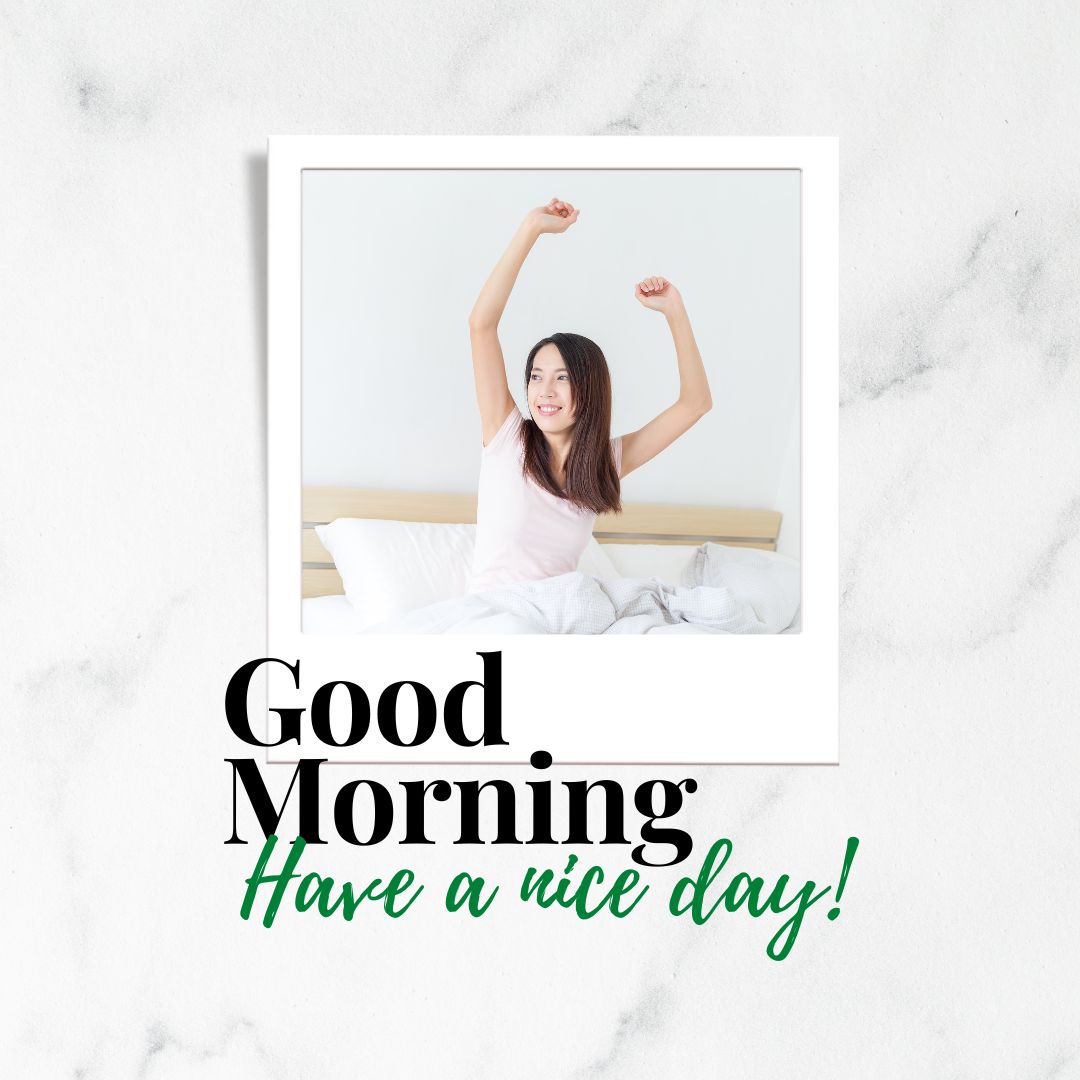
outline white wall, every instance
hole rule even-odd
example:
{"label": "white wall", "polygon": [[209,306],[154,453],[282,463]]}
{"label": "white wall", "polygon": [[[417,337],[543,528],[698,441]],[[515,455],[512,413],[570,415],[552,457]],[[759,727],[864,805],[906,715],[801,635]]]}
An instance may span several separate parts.
{"label": "white wall", "polygon": [[474,491],[480,446],[466,320],[476,296],[524,213],[555,195],[581,207],[581,218],[566,234],[541,236],[520,274],[500,329],[511,389],[521,404],[524,360],[533,343],[557,329],[582,333],[601,344],[613,372],[613,435],[636,429],[675,399],[678,387],[675,353],[665,320],[633,299],[634,282],[652,274],[668,277],[682,292],[710,378],[715,409],[675,445],[625,480],[625,500],[776,508],[784,512],[783,550],[798,551],[799,273],[799,173],[793,170],[727,171],[372,171],[309,171],[304,178],[304,311],[303,442],[305,483],[448,491]]}
{"label": "white wall", "polygon": [[801,549],[801,440],[800,403],[796,400],[792,405],[787,445],[778,480],[772,506],[782,509],[784,514],[778,539],[777,551],[798,557]]}

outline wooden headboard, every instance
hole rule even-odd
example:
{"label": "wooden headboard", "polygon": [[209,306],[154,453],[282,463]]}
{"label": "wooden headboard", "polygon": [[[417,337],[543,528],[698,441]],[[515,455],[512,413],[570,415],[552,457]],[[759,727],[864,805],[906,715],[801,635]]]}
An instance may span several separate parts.
{"label": "wooden headboard", "polygon": [[[302,523],[303,597],[311,597],[343,594],[342,583],[330,557],[315,533],[313,527],[342,517],[438,523],[476,523],[476,495],[467,495],[373,490],[319,486],[305,486],[302,499]],[[782,515],[776,511],[654,504],[625,504],[622,513],[598,516],[592,535],[601,543],[700,544],[708,540],[725,544],[775,551]]]}

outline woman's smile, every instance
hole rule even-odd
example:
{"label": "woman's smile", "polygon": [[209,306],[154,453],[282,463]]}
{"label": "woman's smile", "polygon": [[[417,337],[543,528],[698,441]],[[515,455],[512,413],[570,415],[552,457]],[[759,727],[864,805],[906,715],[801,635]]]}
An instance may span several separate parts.
{"label": "woman's smile", "polygon": [[530,403],[530,408],[534,419],[546,432],[553,433],[570,429],[575,419],[569,394],[559,394],[555,395],[545,395],[544,399],[534,398]]}

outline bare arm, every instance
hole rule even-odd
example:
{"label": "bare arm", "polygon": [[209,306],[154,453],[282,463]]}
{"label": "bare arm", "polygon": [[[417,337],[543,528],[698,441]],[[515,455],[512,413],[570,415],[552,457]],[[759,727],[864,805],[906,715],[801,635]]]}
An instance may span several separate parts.
{"label": "bare arm", "polygon": [[562,232],[577,220],[578,212],[569,204],[553,198],[546,206],[532,210],[524,219],[484,285],[469,316],[469,329],[477,398],[485,446],[493,438],[515,405],[507,383],[504,358],[497,331],[498,326],[519,272],[536,239],[544,232]]}
{"label": "bare arm", "polygon": [[621,476],[625,476],[653,458],[683,434],[712,408],[712,400],[706,373],[681,296],[671,283],[662,278],[652,277],[639,282],[635,289],[635,296],[643,305],[664,314],[671,332],[676,351],[680,385],[678,400],[637,431],[623,436]]}

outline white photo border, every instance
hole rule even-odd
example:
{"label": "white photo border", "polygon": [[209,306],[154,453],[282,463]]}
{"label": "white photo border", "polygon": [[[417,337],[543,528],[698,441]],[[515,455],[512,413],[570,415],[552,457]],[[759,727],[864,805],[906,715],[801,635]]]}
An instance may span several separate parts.
{"label": "white photo border", "polygon": [[[410,679],[427,683],[439,702],[454,683],[483,678],[478,652],[501,651],[504,748],[460,748],[440,733],[422,748],[397,748],[382,740],[375,727],[358,746],[338,750],[313,740],[268,751],[268,760],[285,762],[316,753],[333,761],[408,764],[526,764],[533,750],[547,749],[558,764],[837,764],[839,760],[838,697],[838,486],[838,294],[839,138],[833,137],[620,136],[272,136],[268,144],[268,622],[266,655],[301,665],[299,691],[282,665],[267,665],[268,707],[304,707],[322,683],[346,679],[362,685],[373,705],[380,691],[395,680]],[[597,637],[319,636],[301,633],[301,461],[302,174],[305,169],[798,169],[801,176],[801,494],[802,632],[788,635],[681,635]]]}

